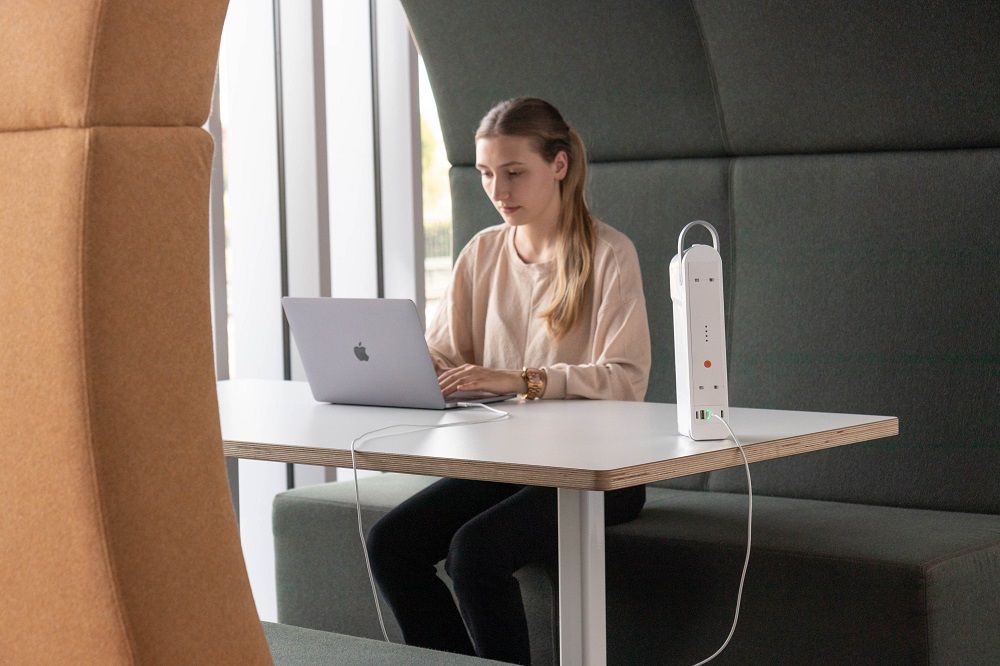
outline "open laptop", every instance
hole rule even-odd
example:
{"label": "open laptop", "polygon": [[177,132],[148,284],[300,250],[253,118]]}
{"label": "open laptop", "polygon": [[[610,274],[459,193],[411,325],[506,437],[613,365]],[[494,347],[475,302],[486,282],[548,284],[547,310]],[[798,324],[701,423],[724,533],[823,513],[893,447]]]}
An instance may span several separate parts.
{"label": "open laptop", "polygon": [[342,404],[439,409],[458,407],[460,402],[496,402],[513,398],[516,394],[499,395],[491,393],[455,392],[446,400],[442,397],[437,377],[414,303],[408,299],[283,298],[282,305],[300,354],[313,396],[317,401]]}

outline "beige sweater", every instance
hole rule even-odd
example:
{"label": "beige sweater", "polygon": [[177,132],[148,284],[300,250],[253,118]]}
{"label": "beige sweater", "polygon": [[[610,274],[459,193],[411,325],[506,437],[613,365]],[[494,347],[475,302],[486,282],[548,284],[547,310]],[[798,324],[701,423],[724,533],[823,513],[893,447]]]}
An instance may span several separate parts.
{"label": "beige sweater", "polygon": [[548,380],[543,399],[581,398],[642,401],[646,393],[651,360],[649,332],[639,264],[635,248],[626,235],[598,221],[592,289],[585,300],[581,315],[574,327],[557,343],[549,337],[545,320],[538,316],[550,302],[549,288],[555,281],[556,261],[528,264],[519,257],[513,245],[515,228],[504,223],[484,229],[471,239],[458,257],[449,286],[425,335],[434,360],[450,368],[467,362],[495,369],[545,368]]}

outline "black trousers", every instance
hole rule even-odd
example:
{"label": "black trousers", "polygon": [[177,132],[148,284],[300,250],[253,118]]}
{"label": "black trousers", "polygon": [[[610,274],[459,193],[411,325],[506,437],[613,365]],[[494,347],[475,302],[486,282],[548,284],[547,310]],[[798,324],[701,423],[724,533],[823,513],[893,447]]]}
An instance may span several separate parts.
{"label": "black trousers", "polygon": [[[558,551],[556,489],[457,479],[441,479],[397,506],[372,526],[366,542],[376,584],[395,615],[407,644],[520,664],[530,663],[528,631],[520,590],[513,573],[528,563],[556,562]],[[638,515],[645,501],[644,485],[605,493],[605,525],[628,522]],[[446,585],[436,574],[435,565],[443,559],[458,600],[457,608]]]}

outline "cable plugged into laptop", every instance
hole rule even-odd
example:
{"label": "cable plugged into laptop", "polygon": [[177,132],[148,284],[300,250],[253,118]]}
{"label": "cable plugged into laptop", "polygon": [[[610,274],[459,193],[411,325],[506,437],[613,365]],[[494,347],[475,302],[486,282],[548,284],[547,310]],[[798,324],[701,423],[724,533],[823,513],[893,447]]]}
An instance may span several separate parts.
{"label": "cable plugged into laptop", "polygon": [[[456,406],[463,407],[480,407],[495,413],[504,415],[509,416],[507,412],[493,408],[485,404],[476,402],[458,402]],[[500,420],[498,419],[489,419],[492,420]]]}
{"label": "cable plugged into laptop", "polygon": [[515,393],[497,395],[487,392],[456,392],[446,401],[441,393],[437,373],[424,336],[424,331],[414,302],[409,299],[371,298],[367,299],[282,297],[281,303],[300,356],[314,398],[319,402],[428,409],[446,409],[455,407],[458,401],[474,404],[498,402],[515,397]]}
{"label": "cable plugged into laptop", "polygon": [[[670,291],[673,311],[678,433],[696,440],[719,440],[731,436],[743,459],[748,483],[748,510],[746,555],[739,585],[734,620],[729,634],[719,649],[709,657],[694,666],[700,666],[714,659],[727,647],[736,629],[751,547],[752,505],[752,485],[748,459],[743,448],[726,419],[729,409],[722,259],[719,251],[721,246],[717,230],[709,222],[698,220],[687,223],[678,236],[678,251],[669,264]],[[684,239],[689,229],[701,225],[711,233],[713,246],[696,244],[684,251]]]}

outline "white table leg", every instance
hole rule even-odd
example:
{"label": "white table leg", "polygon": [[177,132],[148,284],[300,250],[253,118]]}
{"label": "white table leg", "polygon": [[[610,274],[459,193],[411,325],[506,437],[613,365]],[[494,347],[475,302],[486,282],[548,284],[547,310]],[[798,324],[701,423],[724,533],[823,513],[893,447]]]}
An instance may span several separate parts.
{"label": "white table leg", "polygon": [[605,550],[604,527],[604,493],[600,491],[586,491],[558,488],[560,662],[564,665],[604,666],[606,662]]}

